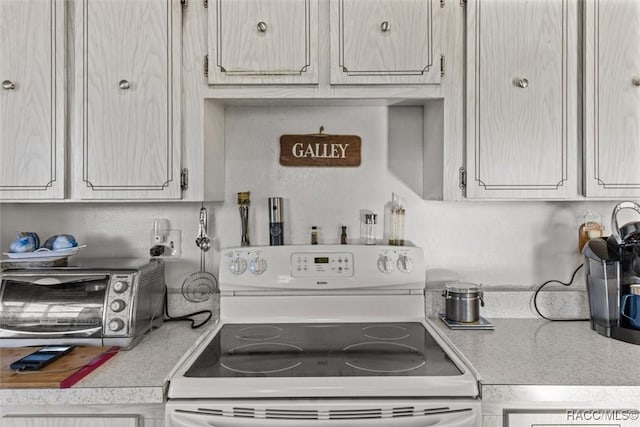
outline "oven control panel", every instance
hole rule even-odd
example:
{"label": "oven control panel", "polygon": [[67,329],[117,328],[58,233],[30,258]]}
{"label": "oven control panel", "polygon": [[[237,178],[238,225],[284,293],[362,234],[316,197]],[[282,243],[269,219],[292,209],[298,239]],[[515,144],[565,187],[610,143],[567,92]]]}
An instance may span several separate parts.
{"label": "oven control panel", "polygon": [[353,272],[354,258],[352,253],[345,252],[341,253],[329,252],[326,253],[316,252],[311,253],[300,252],[291,254],[291,277],[348,277],[353,276]]}
{"label": "oven control panel", "polygon": [[229,248],[222,251],[220,260],[219,285],[221,292],[237,292],[266,291],[281,292],[309,290],[327,292],[334,290],[377,289],[403,289],[420,290],[424,288],[425,275],[424,256],[420,248],[412,246],[360,245],[284,245],[280,246],[260,246]]}

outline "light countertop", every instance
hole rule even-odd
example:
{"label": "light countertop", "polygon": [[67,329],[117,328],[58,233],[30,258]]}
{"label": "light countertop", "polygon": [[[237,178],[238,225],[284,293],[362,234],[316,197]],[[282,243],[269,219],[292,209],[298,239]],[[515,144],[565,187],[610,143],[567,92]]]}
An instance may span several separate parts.
{"label": "light countertop", "polygon": [[130,350],[122,351],[72,387],[67,389],[0,389],[0,406],[65,404],[69,405],[84,404],[139,404],[164,403],[169,374],[180,359],[206,330],[214,325],[213,321],[198,329],[191,329],[188,322],[168,322],[144,336],[143,340]]}
{"label": "light countertop", "polygon": [[495,330],[451,330],[438,318],[430,318],[431,322],[467,360],[479,381],[483,400],[568,400],[591,401],[623,399],[621,400],[640,402],[640,346],[604,337],[591,330],[588,322],[552,322],[541,319],[489,319],[495,326]]}
{"label": "light countertop", "polygon": [[[640,402],[640,347],[601,336],[589,328],[588,322],[551,322],[539,319],[490,319],[495,326],[494,331],[470,331],[450,330],[437,318],[428,319],[470,366],[479,381],[483,401],[612,401]],[[202,329],[192,330],[187,322],[170,322],[151,332],[132,350],[120,352],[70,389],[0,389],[0,406],[75,404],[162,404],[165,400],[169,374],[180,359],[208,329],[216,325],[212,322]]]}

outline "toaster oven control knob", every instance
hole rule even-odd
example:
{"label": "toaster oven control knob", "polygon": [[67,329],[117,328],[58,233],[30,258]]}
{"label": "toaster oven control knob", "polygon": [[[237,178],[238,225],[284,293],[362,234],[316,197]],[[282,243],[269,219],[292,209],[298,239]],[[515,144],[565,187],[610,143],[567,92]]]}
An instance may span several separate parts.
{"label": "toaster oven control knob", "polygon": [[118,281],[113,284],[113,290],[117,293],[122,293],[126,291],[128,287],[128,283],[123,281]]}
{"label": "toaster oven control knob", "polygon": [[238,257],[237,257],[231,261],[229,265],[229,268],[231,272],[238,275],[243,273],[245,272],[247,267],[247,263],[245,259]]}
{"label": "toaster oven control knob", "polygon": [[118,318],[115,318],[110,321],[108,325],[110,330],[113,332],[115,332],[119,331],[123,329],[125,325],[123,320]]}
{"label": "toaster oven control knob", "polygon": [[251,260],[249,264],[249,269],[252,273],[257,275],[261,274],[265,272],[267,268],[267,263],[265,259],[260,257]]}
{"label": "toaster oven control knob", "polygon": [[122,300],[120,299],[116,299],[111,302],[110,307],[113,312],[118,312],[122,311],[126,307],[126,303]]}
{"label": "toaster oven control knob", "polygon": [[378,260],[377,264],[380,271],[384,273],[389,273],[393,272],[394,268],[393,262],[391,260],[388,255],[381,255]]}
{"label": "toaster oven control knob", "polygon": [[413,263],[411,258],[405,255],[400,255],[397,261],[397,266],[399,270],[405,273],[409,273],[412,271],[413,267]]}

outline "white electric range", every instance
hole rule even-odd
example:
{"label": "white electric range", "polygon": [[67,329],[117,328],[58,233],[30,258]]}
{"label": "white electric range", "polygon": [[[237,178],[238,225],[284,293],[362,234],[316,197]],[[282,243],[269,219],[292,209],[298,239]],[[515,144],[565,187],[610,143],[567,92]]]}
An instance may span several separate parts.
{"label": "white electric range", "polygon": [[477,382],[462,360],[455,355],[425,317],[424,302],[425,265],[423,252],[419,247],[366,245],[302,245],[233,248],[222,251],[219,277],[220,295],[220,319],[179,364],[170,378],[165,420],[167,426],[333,426],[433,426],[446,427],[479,426],[481,422]]}

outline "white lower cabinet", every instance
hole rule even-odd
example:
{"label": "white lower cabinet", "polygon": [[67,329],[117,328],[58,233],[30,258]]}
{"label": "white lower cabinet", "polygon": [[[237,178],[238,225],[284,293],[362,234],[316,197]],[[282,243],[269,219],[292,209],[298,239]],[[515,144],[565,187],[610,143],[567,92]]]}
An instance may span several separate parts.
{"label": "white lower cabinet", "polygon": [[38,406],[34,405],[22,406],[0,407],[0,426],[5,427],[162,427],[164,423],[164,403],[154,404],[115,404]]}
{"label": "white lower cabinet", "polygon": [[509,404],[501,405],[491,404],[489,409],[483,408],[482,427],[540,427],[544,426],[551,427],[571,426],[590,427],[637,427],[640,423],[640,412],[638,407],[631,406],[623,407],[604,402],[600,404],[593,403],[588,405],[568,402],[562,403],[545,404],[533,403],[529,404],[523,401],[516,404]]}
{"label": "white lower cabinet", "polygon": [[577,409],[555,410],[546,410],[507,410],[504,414],[504,422],[503,427],[569,426],[573,425],[584,427],[609,427],[613,426],[622,427],[634,427],[638,425],[637,412],[630,412],[629,410],[615,409]]}
{"label": "white lower cabinet", "polygon": [[81,416],[62,416],[52,417],[30,416],[24,416],[6,417],[2,419],[2,426],[5,427],[139,427],[139,420],[137,416],[122,415],[122,416],[91,417]]}

